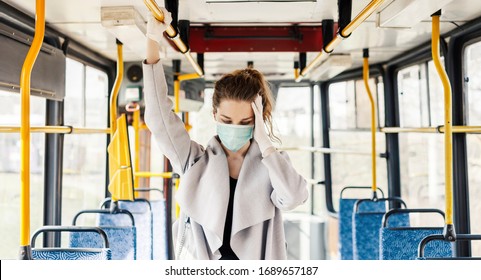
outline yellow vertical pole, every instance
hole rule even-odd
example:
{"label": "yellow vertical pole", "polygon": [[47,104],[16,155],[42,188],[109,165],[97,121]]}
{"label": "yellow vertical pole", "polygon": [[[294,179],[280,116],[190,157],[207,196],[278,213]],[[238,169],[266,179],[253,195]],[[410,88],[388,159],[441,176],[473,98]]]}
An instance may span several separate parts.
{"label": "yellow vertical pole", "polygon": [[[133,112],[133,125],[135,136],[135,155],[134,170],[134,174],[139,171],[140,171],[140,109],[138,109]],[[139,188],[139,184],[140,178],[136,176],[134,176],[134,188]]]}
{"label": "yellow vertical pole", "polygon": [[376,115],[374,98],[370,89],[369,82],[369,53],[368,49],[363,49],[363,79],[366,91],[368,95],[370,101],[371,111],[371,127],[372,161],[372,185],[373,195],[376,195],[377,186],[376,165]]}
{"label": "yellow vertical pole", "polygon": [[123,71],[124,73],[123,64],[123,44],[118,40],[116,41],[117,47],[117,70],[116,79],[111,93],[110,100],[110,122],[111,138],[116,130],[117,108],[117,100],[123,78]]}
{"label": "yellow vertical pole", "polygon": [[189,112],[185,112],[184,115],[184,125],[187,132],[189,132],[192,128],[192,127],[189,122]]}
{"label": "yellow vertical pole", "polygon": [[30,231],[30,91],[31,73],[35,62],[42,45],[45,32],[45,0],[36,0],[36,16],[35,35],[31,47],[28,52],[21,72],[20,82],[21,84],[21,126],[20,130],[21,136],[21,167],[20,171],[21,181],[21,230],[20,245],[23,246],[29,245]]}
{"label": "yellow vertical pole", "polygon": [[176,113],[180,112],[180,81],[177,79],[175,79],[174,82],[174,112]]}
{"label": "yellow vertical pole", "polygon": [[30,158],[30,90],[31,74],[35,62],[42,45],[45,32],[45,0],[36,0],[36,15],[35,32],[31,47],[28,52],[23,65],[20,78],[21,102],[21,126],[20,130],[21,138],[20,147],[21,151],[20,168],[21,186],[20,199],[21,203],[20,208],[20,216],[21,220],[20,225],[20,259],[31,259],[30,246]]}
{"label": "yellow vertical pole", "polygon": [[440,31],[439,27],[440,23],[440,11],[432,16],[432,56],[435,67],[440,78],[441,79],[444,91],[444,112],[445,122],[444,126],[445,130],[444,136],[445,146],[445,191],[446,225],[453,225],[453,204],[452,181],[452,127],[452,107],[451,87],[450,82],[444,68],[443,67],[440,60],[439,44],[440,36]]}
{"label": "yellow vertical pole", "polygon": [[[175,187],[176,193],[178,189],[180,184],[180,178],[173,178],[173,180],[175,180]],[[179,218],[180,214],[180,207],[178,203],[176,203],[176,218]]]}

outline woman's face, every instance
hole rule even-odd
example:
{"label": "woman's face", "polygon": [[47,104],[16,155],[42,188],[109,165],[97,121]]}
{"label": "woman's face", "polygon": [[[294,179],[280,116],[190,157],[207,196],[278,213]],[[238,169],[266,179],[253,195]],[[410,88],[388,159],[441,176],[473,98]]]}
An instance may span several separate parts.
{"label": "woman's face", "polygon": [[219,106],[214,114],[215,120],[221,123],[239,125],[254,125],[254,113],[250,103],[246,101],[233,100],[229,99],[225,99],[220,102]]}

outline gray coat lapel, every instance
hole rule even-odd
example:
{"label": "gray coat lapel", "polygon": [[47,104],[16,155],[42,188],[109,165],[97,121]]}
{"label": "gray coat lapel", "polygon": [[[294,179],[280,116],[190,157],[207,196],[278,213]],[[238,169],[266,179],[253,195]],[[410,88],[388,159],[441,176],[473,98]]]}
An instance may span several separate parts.
{"label": "gray coat lapel", "polygon": [[211,138],[205,152],[198,160],[194,162],[181,178],[179,189],[176,195],[176,199],[182,211],[194,221],[202,226],[205,232],[206,237],[213,254],[222,244],[224,226],[229,196],[229,174],[226,157],[222,148],[215,138]]}
{"label": "gray coat lapel", "polygon": [[273,189],[270,183],[269,175],[267,169],[261,162],[262,158],[257,142],[253,141],[244,159],[237,184],[235,193],[233,213],[232,236],[244,229],[270,219],[275,216],[275,207],[270,198]]}
{"label": "gray coat lapel", "polygon": [[[191,167],[182,175],[180,187],[176,195],[176,199],[182,211],[194,221],[203,227],[208,244],[213,254],[218,250],[222,244],[223,234],[229,197],[229,174],[227,160],[223,149],[214,136],[209,142],[204,154],[194,162],[190,163]],[[243,163],[236,188],[234,200],[232,236],[244,229],[270,219],[275,215],[275,207],[271,201],[270,196],[273,191],[267,170],[263,165],[260,151],[256,142],[252,141]]]}

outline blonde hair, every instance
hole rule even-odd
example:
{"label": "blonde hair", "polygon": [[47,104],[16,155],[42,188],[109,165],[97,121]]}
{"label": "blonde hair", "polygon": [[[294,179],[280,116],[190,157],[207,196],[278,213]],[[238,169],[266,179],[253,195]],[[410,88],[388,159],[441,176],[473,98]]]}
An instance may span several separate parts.
{"label": "blonde hair", "polygon": [[213,112],[216,113],[221,101],[225,99],[252,102],[254,102],[258,94],[262,97],[263,113],[263,122],[267,125],[269,138],[273,141],[280,143],[280,139],[273,134],[272,116],[272,112],[274,105],[273,96],[267,81],[263,75],[258,71],[252,68],[245,68],[247,69],[236,70],[230,73],[224,75],[215,83],[213,97]]}

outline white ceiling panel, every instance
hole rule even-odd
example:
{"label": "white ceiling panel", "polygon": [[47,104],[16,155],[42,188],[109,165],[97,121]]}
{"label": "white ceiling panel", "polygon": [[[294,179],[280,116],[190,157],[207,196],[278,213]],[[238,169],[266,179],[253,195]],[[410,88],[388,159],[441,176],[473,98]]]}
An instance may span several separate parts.
{"label": "white ceiling panel", "polygon": [[[245,25],[285,25],[294,23],[318,26],[323,19],[337,19],[337,0],[267,1],[190,0],[179,0],[179,19],[190,19],[192,24]],[[134,6],[145,20],[150,13],[141,0],[46,0],[46,15],[48,24],[78,41],[113,60],[116,59],[115,37],[101,24],[100,11],[101,6]],[[430,39],[431,26],[430,15],[415,15],[423,20],[409,29],[376,28],[376,15],[371,15],[349,38],[345,40],[335,49],[333,53],[350,53],[353,59],[353,68],[362,65],[362,48],[370,48],[371,63],[386,61]],[[280,73],[292,77],[293,61],[298,59],[298,53],[205,53],[205,63],[207,76],[230,71],[238,67],[246,67],[247,59],[254,61],[254,65],[261,70]],[[465,22],[481,16],[481,0],[454,0],[443,8],[441,30],[443,34]],[[187,72],[192,71],[186,60],[164,40],[163,45],[166,49],[165,65],[171,65],[171,59],[182,59],[182,69]],[[33,16],[35,9],[35,0],[3,0]],[[139,61],[143,59],[143,52],[129,50],[129,43],[124,41],[124,61]],[[353,0],[352,17],[356,16],[371,0]],[[396,0],[386,0],[379,9],[380,11]],[[308,63],[318,54],[309,52],[307,56]],[[158,5],[163,5],[163,1],[158,0]]]}

